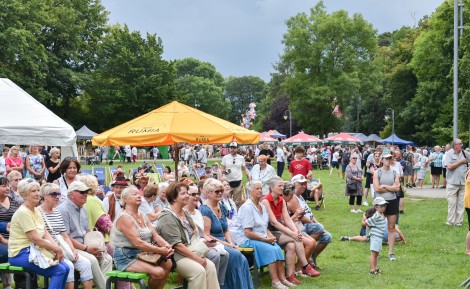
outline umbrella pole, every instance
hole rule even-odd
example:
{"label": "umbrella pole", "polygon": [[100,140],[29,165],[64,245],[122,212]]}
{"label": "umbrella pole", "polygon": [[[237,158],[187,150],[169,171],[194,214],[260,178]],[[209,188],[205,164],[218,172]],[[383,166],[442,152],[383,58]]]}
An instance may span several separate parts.
{"label": "umbrella pole", "polygon": [[179,177],[178,169],[179,155],[179,150],[177,142],[174,146],[175,146],[174,150],[175,154],[174,153],[175,161],[175,180],[178,181]]}

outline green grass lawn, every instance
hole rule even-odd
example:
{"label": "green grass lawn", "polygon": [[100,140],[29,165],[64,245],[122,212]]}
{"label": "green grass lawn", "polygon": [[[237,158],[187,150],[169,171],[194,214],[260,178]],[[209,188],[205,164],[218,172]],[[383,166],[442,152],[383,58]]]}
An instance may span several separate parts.
{"label": "green grass lawn", "polygon": [[[455,288],[470,275],[468,268],[469,256],[465,255],[465,238],[467,231],[467,223],[462,227],[448,227],[444,225],[447,214],[447,203],[445,199],[412,199],[407,196],[405,200],[405,214],[401,215],[399,221],[400,227],[409,242],[405,245],[401,243],[396,244],[395,251],[397,262],[390,262],[387,257],[388,247],[384,245],[382,253],[383,257],[379,261],[379,267],[385,272],[379,276],[369,275],[369,243],[347,242],[338,241],[342,235],[358,235],[360,230],[361,214],[354,214],[349,212],[348,197],[344,196],[344,182],[335,175],[330,179],[327,171],[314,170],[314,177],[320,177],[324,185],[326,209],[319,211],[314,211],[315,216],[333,236],[333,241],[320,256],[317,261],[321,269],[322,276],[315,278],[302,278],[303,283],[297,288],[309,288],[313,286],[320,288]],[[261,280],[261,288],[270,288],[270,276],[263,276]],[[173,276],[165,288],[171,288],[175,285]],[[283,176],[286,180],[289,176],[287,169]],[[125,165],[125,168],[136,167]]]}

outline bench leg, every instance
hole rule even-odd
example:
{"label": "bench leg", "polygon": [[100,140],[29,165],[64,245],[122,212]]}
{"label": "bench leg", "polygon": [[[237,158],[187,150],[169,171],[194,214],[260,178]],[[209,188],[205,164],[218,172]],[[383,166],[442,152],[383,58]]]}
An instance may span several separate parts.
{"label": "bench leg", "polygon": [[138,285],[139,283],[140,289],[147,289],[147,287],[144,282],[143,280],[139,280]]}
{"label": "bench leg", "polygon": [[111,289],[112,287],[113,277],[108,277],[107,281],[106,282],[106,289]]}
{"label": "bench leg", "polygon": [[31,274],[28,272],[23,272],[24,277],[25,275],[26,281],[25,279],[26,285],[26,289],[31,289],[32,286],[31,281]]}

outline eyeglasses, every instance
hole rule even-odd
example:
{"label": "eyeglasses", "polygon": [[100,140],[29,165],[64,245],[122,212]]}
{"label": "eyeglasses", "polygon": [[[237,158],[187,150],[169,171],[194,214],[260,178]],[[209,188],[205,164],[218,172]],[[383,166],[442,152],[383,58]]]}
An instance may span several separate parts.
{"label": "eyeglasses", "polygon": [[224,190],[220,189],[219,190],[215,190],[214,193],[219,194],[223,193]]}
{"label": "eyeglasses", "polygon": [[190,196],[194,197],[199,196],[197,197],[201,196],[201,193],[191,193]]}
{"label": "eyeglasses", "polygon": [[61,193],[59,192],[55,192],[51,193],[48,195],[54,198],[60,197],[61,195]]}

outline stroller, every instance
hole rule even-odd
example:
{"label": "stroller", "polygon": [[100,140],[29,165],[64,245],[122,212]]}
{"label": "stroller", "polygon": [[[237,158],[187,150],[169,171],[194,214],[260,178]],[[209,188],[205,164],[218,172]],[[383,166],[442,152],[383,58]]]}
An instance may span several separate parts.
{"label": "stroller", "polygon": [[326,156],[322,156],[321,159],[321,169],[323,170],[327,170],[329,169],[328,162],[328,157]]}

